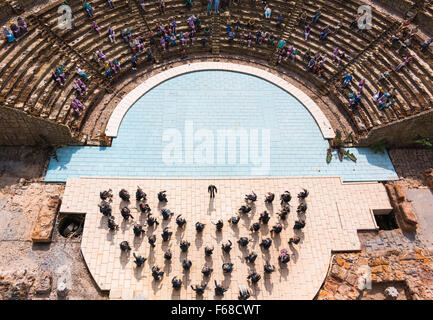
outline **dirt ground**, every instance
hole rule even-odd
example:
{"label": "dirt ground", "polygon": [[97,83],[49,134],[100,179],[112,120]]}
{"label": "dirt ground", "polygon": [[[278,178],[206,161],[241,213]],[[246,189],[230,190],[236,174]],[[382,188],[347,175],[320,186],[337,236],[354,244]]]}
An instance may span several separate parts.
{"label": "dirt ground", "polygon": [[404,282],[400,281],[401,282],[395,281],[389,281],[391,282],[380,283],[374,282],[371,289],[368,293],[360,296],[360,300],[393,300],[386,296],[384,292],[388,287],[392,287],[396,288],[398,292],[398,297],[394,300],[412,300],[412,299],[407,291],[407,286]]}
{"label": "dirt ground", "polygon": [[[48,158],[45,151],[35,148],[16,148],[0,147],[0,299],[58,299],[56,289],[58,276],[55,271],[61,266],[67,265],[71,271],[72,286],[67,296],[68,299],[102,299],[106,297],[98,291],[86,267],[80,251],[80,238],[72,239],[63,238],[55,228],[52,244],[32,244],[31,235],[38,212],[37,204],[48,195],[59,195],[61,198],[64,191],[64,184],[47,184],[42,181]],[[42,294],[37,292],[37,288],[44,274],[48,274],[52,279],[51,290]]]}

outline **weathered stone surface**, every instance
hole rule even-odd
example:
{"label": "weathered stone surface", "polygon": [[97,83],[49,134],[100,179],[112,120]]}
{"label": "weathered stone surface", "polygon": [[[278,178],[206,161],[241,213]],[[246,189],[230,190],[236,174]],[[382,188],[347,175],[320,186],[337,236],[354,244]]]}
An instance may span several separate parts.
{"label": "weathered stone surface", "polygon": [[336,278],[340,280],[344,280],[346,276],[347,272],[344,268],[340,267],[336,264],[332,266],[331,273],[335,278]]}
{"label": "weathered stone surface", "polygon": [[372,273],[382,273],[383,271],[383,267],[381,266],[374,266],[376,267],[372,267],[371,270]]}
{"label": "weathered stone surface", "polygon": [[372,259],[368,262],[368,264],[369,266],[373,267],[382,265],[390,263],[386,260],[386,258],[384,257],[380,257]]}
{"label": "weathered stone surface", "polygon": [[403,189],[397,184],[395,184],[394,187],[395,193],[397,197],[397,199],[400,203],[401,202],[405,201],[405,195]]}
{"label": "weathered stone surface", "polygon": [[417,227],[417,220],[412,208],[411,204],[409,202],[405,201],[405,202],[400,203],[399,207],[400,215],[405,224],[406,224],[408,229],[412,228],[416,229]]}
{"label": "weathered stone surface", "polygon": [[318,300],[326,300],[329,295],[327,291],[325,290],[321,290],[318,297]]}
{"label": "weathered stone surface", "polygon": [[51,271],[47,270],[45,271],[44,271],[40,278],[37,279],[35,286],[35,290],[37,294],[47,294],[51,292],[52,286],[52,275]]}
{"label": "weathered stone surface", "polygon": [[400,270],[396,270],[394,274],[394,280],[396,281],[400,281],[404,280],[405,276],[403,272]]}
{"label": "weathered stone surface", "polygon": [[398,201],[396,193],[394,188],[394,184],[392,183],[386,183],[385,186],[387,192],[390,199],[390,203],[395,210],[398,205]]}
{"label": "weathered stone surface", "polygon": [[359,274],[358,276],[356,273],[350,272],[347,277],[346,280],[347,283],[352,286],[356,286],[358,283]]}
{"label": "weathered stone surface", "polygon": [[345,260],[341,257],[337,257],[335,260],[337,264],[341,267],[344,265]]}
{"label": "weathered stone surface", "polygon": [[337,291],[339,293],[346,296],[350,294],[352,291],[352,287],[346,284],[344,284],[340,286]]}
{"label": "weathered stone surface", "polygon": [[61,145],[73,143],[76,141],[72,138],[70,129],[66,126],[58,123],[37,117],[30,116],[21,110],[4,106],[0,110],[0,117],[3,121],[0,122],[0,145],[18,146],[25,145],[40,145],[41,141],[40,136],[44,136],[53,145],[57,144]]}
{"label": "weathered stone surface", "polygon": [[[369,252],[363,251],[360,257],[359,253],[349,254],[337,254],[334,258],[330,273],[316,299],[324,299],[328,300],[339,299],[390,299],[395,296],[398,299],[414,299],[429,300],[433,299],[433,279],[430,274],[433,274],[432,252],[417,248],[409,250],[393,250],[381,252]],[[362,296],[358,287],[358,281],[363,276],[358,272],[361,266],[370,265],[372,290],[363,290]],[[384,287],[379,291],[377,285],[384,284],[397,288],[397,295],[393,290],[388,297]],[[349,263],[350,265],[347,270],[343,267]],[[347,274],[342,276],[344,270]],[[405,294],[401,294],[403,289]]]}
{"label": "weathered stone surface", "polygon": [[72,284],[71,271],[69,266],[65,265],[63,265],[56,270],[57,276],[57,296],[62,299],[66,298],[66,297],[68,293],[71,289]]}
{"label": "weathered stone surface", "polygon": [[402,230],[409,231],[415,231],[417,227],[417,220],[415,215],[414,215],[412,207],[409,202],[405,200],[405,195],[402,189],[398,184],[392,183],[387,183],[385,185],[390,201],[391,205],[395,211],[398,224]]}
{"label": "weathered stone surface", "polygon": [[414,252],[406,252],[408,253],[403,253],[400,255],[399,256],[399,260],[403,261],[404,260],[414,260],[416,257],[416,253]]}
{"label": "weathered stone surface", "polygon": [[426,183],[429,188],[433,189],[433,169],[429,169],[424,172],[424,178]]}
{"label": "weathered stone surface", "polygon": [[326,282],[325,286],[326,292],[327,290],[330,294],[334,294],[336,293],[338,288],[340,284],[340,281],[337,280],[333,277],[328,279],[330,280]]}
{"label": "weathered stone surface", "polygon": [[385,295],[389,298],[393,299],[397,299],[398,295],[399,294],[397,289],[394,287],[389,287],[385,289]]}
{"label": "weathered stone surface", "polygon": [[0,271],[0,297],[5,300],[24,300],[28,299],[29,292],[35,280],[34,276],[32,274],[28,274],[26,270],[22,270],[18,271]]}
{"label": "weathered stone surface", "polygon": [[57,212],[61,202],[60,198],[57,196],[50,196],[46,202],[41,205],[38,216],[36,220],[32,234],[32,238],[33,242],[51,242],[52,233]]}

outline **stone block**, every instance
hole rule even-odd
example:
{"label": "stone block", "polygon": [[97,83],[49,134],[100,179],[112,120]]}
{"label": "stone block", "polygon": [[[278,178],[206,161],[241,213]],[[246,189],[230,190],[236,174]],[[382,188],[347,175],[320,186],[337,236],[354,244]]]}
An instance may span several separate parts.
{"label": "stone block", "polygon": [[433,189],[433,169],[430,169],[424,172],[424,178],[426,183],[429,188]]}
{"label": "stone block", "polygon": [[349,273],[349,274],[346,279],[346,281],[349,285],[354,286],[356,286],[358,284],[358,280],[359,276],[357,274],[353,273]]}
{"label": "stone block", "polygon": [[340,267],[336,264],[332,266],[331,272],[332,274],[336,279],[343,280],[346,278],[347,272],[348,271],[341,267]]}
{"label": "stone block", "polygon": [[52,275],[51,271],[47,270],[45,271],[44,271],[42,275],[38,278],[35,286],[35,290],[37,294],[47,294],[51,292],[52,284]]}
{"label": "stone block", "polygon": [[383,257],[379,257],[377,258],[371,259],[368,263],[370,267],[373,267],[383,265],[387,265],[390,263]]}
{"label": "stone block", "polygon": [[72,284],[71,271],[69,266],[65,265],[59,267],[56,272],[57,274],[57,296],[64,299],[72,288]]}
{"label": "stone block", "polygon": [[387,183],[386,185],[385,183],[385,187],[389,197],[391,205],[394,209],[397,209],[398,207],[398,201],[396,193],[394,186],[395,185],[391,183]]}
{"label": "stone block", "polygon": [[342,282],[338,280],[333,277],[329,277],[325,284],[324,289],[325,290],[329,293],[331,294],[335,294],[337,291],[337,290],[341,283]]}
{"label": "stone block", "polygon": [[394,279],[397,281],[401,281],[405,280],[405,276],[403,272],[399,270],[396,270],[394,274]]}
{"label": "stone block", "polygon": [[399,206],[399,211],[401,219],[403,223],[402,229],[408,230],[412,231],[417,229],[417,219],[414,213],[411,205],[409,202],[405,201],[406,202],[402,202]]}
{"label": "stone block", "polygon": [[381,273],[383,272],[383,268],[380,264],[379,266],[372,267],[371,270],[372,273]]}
{"label": "stone block", "polygon": [[50,196],[46,202],[41,205],[33,230],[32,235],[32,242],[51,242],[55,219],[61,202],[59,196]]}
{"label": "stone block", "polygon": [[402,202],[406,200],[405,195],[403,190],[399,185],[395,184],[394,187],[395,192],[397,199],[398,202]]}
{"label": "stone block", "polygon": [[352,287],[346,284],[343,284],[338,288],[337,293],[338,293],[344,296],[347,296],[353,291]]}
{"label": "stone block", "polygon": [[399,294],[398,290],[394,287],[389,287],[385,289],[385,295],[389,298],[394,300],[397,299]]}
{"label": "stone block", "polygon": [[406,253],[402,253],[399,257],[399,259],[400,261],[405,260],[415,260],[416,258],[416,253],[412,252],[408,252]]}
{"label": "stone block", "polygon": [[17,271],[9,270],[0,270],[0,299],[9,300],[27,300],[32,286],[33,286],[35,281],[35,277],[31,274],[27,273],[26,269],[22,270],[15,270]]}
{"label": "stone block", "polygon": [[321,290],[318,297],[318,300],[324,300],[328,298],[329,294],[326,290]]}
{"label": "stone block", "polygon": [[344,265],[345,261],[342,257],[337,257],[336,259],[336,263],[341,267]]}

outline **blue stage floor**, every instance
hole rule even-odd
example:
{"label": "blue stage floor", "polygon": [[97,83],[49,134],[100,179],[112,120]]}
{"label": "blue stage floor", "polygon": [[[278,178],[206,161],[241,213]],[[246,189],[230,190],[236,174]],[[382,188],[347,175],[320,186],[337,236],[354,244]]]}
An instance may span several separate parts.
{"label": "blue stage floor", "polygon": [[189,177],[193,178],[208,177],[279,177],[312,176],[341,176],[345,182],[354,181],[378,181],[399,179],[387,154],[377,154],[366,148],[350,149],[358,159],[356,163],[346,159],[340,162],[335,154],[331,164],[326,164],[326,151],[329,143],[324,140],[318,126],[306,108],[288,93],[274,85],[258,78],[244,74],[224,71],[203,71],[183,75],[166,81],[143,96],[127,113],[120,126],[118,137],[114,139],[111,147],[63,147],[57,151],[58,162],[52,158],[44,181],[63,182],[69,177],[91,176],[110,177]]}

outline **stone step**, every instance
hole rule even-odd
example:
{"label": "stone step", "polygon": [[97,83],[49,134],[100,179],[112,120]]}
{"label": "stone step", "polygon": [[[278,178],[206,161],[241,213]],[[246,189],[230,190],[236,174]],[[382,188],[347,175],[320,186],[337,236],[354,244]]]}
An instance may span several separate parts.
{"label": "stone step", "polygon": [[14,0],[5,0],[6,2],[12,9],[16,14],[20,14],[24,12],[24,10],[18,2]]}

